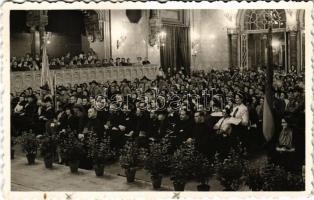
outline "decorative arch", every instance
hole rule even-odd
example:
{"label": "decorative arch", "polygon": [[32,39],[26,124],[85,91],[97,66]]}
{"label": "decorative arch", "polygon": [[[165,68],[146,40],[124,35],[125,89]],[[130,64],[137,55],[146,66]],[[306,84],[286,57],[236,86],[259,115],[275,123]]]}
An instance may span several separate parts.
{"label": "decorative arch", "polygon": [[[255,10],[246,10],[242,9],[238,11],[236,21],[236,25],[239,31],[242,32],[246,30],[245,28],[245,24],[247,12],[251,12]],[[278,9],[277,12],[279,12],[281,14],[285,13],[284,14],[284,21],[286,21],[286,17],[287,13],[286,10],[282,9]],[[264,10],[259,10],[262,11]]]}
{"label": "decorative arch", "polygon": [[[249,34],[254,33],[267,33],[268,25],[267,20],[268,22],[269,15],[265,9],[250,10],[252,9],[246,10],[242,9],[238,11],[237,16],[236,23],[239,36],[238,37],[238,66],[242,69],[249,69],[249,47],[248,42]],[[273,10],[273,14],[272,17],[274,21],[273,32],[286,32],[286,19],[287,14],[286,10],[280,9],[278,10]],[[261,60],[262,66],[267,62],[264,55],[266,54],[263,50]],[[263,39],[261,46],[265,47],[266,43],[266,39]]]}

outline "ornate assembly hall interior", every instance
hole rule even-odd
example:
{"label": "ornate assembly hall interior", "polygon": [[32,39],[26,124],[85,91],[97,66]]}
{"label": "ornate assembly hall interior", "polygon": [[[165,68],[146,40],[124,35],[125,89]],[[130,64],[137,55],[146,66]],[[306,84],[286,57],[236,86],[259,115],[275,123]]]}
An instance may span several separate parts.
{"label": "ornate assembly hall interior", "polygon": [[11,190],[19,191],[198,191],[304,191],[305,142],[305,10],[287,9],[262,9],[142,10],[11,10],[10,15],[11,170]]}

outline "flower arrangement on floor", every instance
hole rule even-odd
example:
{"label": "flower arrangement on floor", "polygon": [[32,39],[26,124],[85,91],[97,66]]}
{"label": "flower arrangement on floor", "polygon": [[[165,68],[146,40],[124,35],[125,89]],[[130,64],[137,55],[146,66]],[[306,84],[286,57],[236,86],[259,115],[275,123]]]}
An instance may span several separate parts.
{"label": "flower arrangement on floor", "polygon": [[287,172],[284,168],[279,166],[272,163],[267,163],[264,167],[260,168],[252,168],[248,169],[248,174],[246,178],[246,183],[249,187],[251,189],[254,191],[301,191],[305,189],[304,179],[303,179],[301,173],[300,175],[291,173],[292,172]]}
{"label": "flower arrangement on floor", "polygon": [[127,182],[134,182],[135,176],[137,170],[143,167],[144,160],[147,153],[146,153],[145,149],[141,148],[140,149],[135,141],[127,141],[126,143],[121,150],[119,159],[120,165],[125,171],[126,179],[127,177]]}
{"label": "flower arrangement on floor", "polygon": [[52,166],[56,153],[57,147],[57,138],[53,135],[44,135],[39,138],[39,147],[40,153],[44,160],[45,166],[45,167],[49,169],[53,167]]}
{"label": "flower arrangement on floor", "polygon": [[247,162],[243,157],[243,152],[240,150],[236,152],[232,147],[228,155],[225,159],[221,160],[219,159],[217,154],[216,153],[215,160],[215,164],[216,172],[218,176],[218,180],[220,181],[221,185],[225,187],[224,191],[237,191],[242,183],[243,183],[243,179],[242,178],[245,173],[247,166]]}
{"label": "flower arrangement on floor", "polygon": [[60,150],[64,157],[64,158],[68,163],[70,167],[71,172],[73,173],[77,173],[78,171],[78,167],[81,159],[85,152],[83,145],[83,143],[77,138],[73,132],[68,132],[67,135],[67,137],[63,137],[60,144]]}
{"label": "flower arrangement on floor", "polygon": [[184,143],[176,150],[171,158],[170,165],[170,177],[173,182],[174,187],[175,191],[184,191],[184,188],[186,183],[193,175],[195,167],[195,157],[196,152],[194,143],[186,144]]}
{"label": "flower arrangement on floor", "polygon": [[148,153],[145,160],[144,164],[144,168],[151,174],[151,178],[153,185],[153,189],[157,189],[161,187],[162,176],[163,176],[170,170],[169,165],[171,156],[169,153],[170,143],[168,139],[165,138],[158,142],[154,141],[149,146]]}
{"label": "flower arrangement on floor", "polygon": [[30,165],[35,163],[35,159],[37,154],[38,147],[39,145],[38,140],[35,135],[35,134],[32,133],[32,131],[28,132],[30,133],[25,132],[16,140],[18,140],[17,144],[18,143],[22,145],[22,151],[26,153],[27,161],[28,159],[28,164]]}
{"label": "flower arrangement on floor", "polygon": [[209,191],[210,189],[209,183],[209,179],[212,177],[215,172],[215,168],[214,165],[213,160],[198,152],[197,151],[194,157],[195,160],[194,165],[194,172],[193,176],[200,182],[200,185],[197,186],[198,191]]}
{"label": "flower arrangement on floor", "polygon": [[96,176],[103,176],[104,172],[104,165],[113,160],[115,156],[115,152],[113,151],[111,147],[110,138],[97,138],[96,134],[92,134],[90,135],[92,136],[87,139],[87,157],[92,160],[93,163]]}

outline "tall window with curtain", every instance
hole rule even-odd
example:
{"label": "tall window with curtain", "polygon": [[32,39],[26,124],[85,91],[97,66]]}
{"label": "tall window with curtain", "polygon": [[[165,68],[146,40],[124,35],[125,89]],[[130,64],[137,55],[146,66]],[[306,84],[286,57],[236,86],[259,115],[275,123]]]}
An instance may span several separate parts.
{"label": "tall window with curtain", "polygon": [[165,72],[169,72],[169,68],[170,69],[170,73],[173,74],[177,72],[181,69],[183,69],[184,73],[189,73],[190,71],[190,56],[191,52],[190,50],[189,33],[189,29],[188,27],[184,27],[172,25],[165,25],[164,23],[163,30],[166,34],[166,40],[164,44],[160,46],[160,51],[161,65],[163,69]]}

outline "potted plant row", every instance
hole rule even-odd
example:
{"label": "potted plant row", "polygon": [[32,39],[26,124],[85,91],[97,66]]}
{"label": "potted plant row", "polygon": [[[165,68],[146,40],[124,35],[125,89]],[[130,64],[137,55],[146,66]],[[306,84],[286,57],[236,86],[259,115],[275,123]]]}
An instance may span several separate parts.
{"label": "potted plant row", "polygon": [[83,142],[76,137],[76,135],[72,132],[68,132],[66,136],[62,137],[59,142],[60,142],[60,149],[61,153],[65,160],[68,164],[70,168],[71,173],[77,173],[80,161],[85,152],[83,145]]}
{"label": "potted plant row", "polygon": [[150,144],[149,147],[147,155],[145,160],[144,167],[151,175],[152,184],[154,189],[158,189],[161,187],[162,177],[170,170],[169,165],[171,157],[169,153],[169,149],[170,145],[169,141],[165,138],[160,141],[159,142],[155,141]]}
{"label": "potted plant row", "polygon": [[243,176],[246,172],[247,166],[247,161],[243,158],[244,152],[240,151],[234,151],[236,150],[232,147],[226,158],[220,159],[218,155],[216,153],[215,159],[215,163],[216,173],[221,184],[225,188],[224,191],[237,191],[244,180],[243,181]]}
{"label": "potted plant row", "polygon": [[297,174],[289,172],[287,172],[284,168],[269,162],[266,165],[260,168],[248,168],[248,174],[246,177],[246,184],[254,191],[301,191],[305,189],[305,185],[304,180],[301,174]]}
{"label": "potted plant row", "polygon": [[110,138],[97,138],[96,134],[89,134],[92,136],[88,138],[87,145],[88,143],[87,157],[92,160],[96,176],[103,176],[104,174],[104,169],[105,165],[114,159],[115,155],[114,151],[111,149]]}
{"label": "potted plant row", "polygon": [[215,172],[214,164],[213,163],[213,159],[211,159],[204,155],[198,152],[197,151],[194,157],[195,161],[194,162],[194,173],[193,175],[200,184],[197,186],[197,190],[200,191],[209,191],[210,189],[209,180],[213,175]]}
{"label": "potted plant row", "polygon": [[35,133],[34,135],[30,129],[30,132],[25,132],[17,139],[19,144],[21,144],[23,152],[26,154],[26,157],[29,165],[35,164],[35,160],[37,155],[38,146],[39,146],[38,140],[35,135]]}
{"label": "potted plant row", "polygon": [[39,147],[40,153],[44,160],[45,167],[50,170],[53,166],[53,162],[56,154],[57,146],[57,140],[55,136],[53,135],[44,135],[39,138]]}
{"label": "potted plant row", "polygon": [[124,169],[127,180],[128,183],[133,182],[134,182],[135,178],[136,171],[139,169],[143,167],[143,161],[144,163],[146,153],[144,149],[140,148],[139,147],[135,141],[127,141],[125,145],[123,147],[120,152],[119,163],[120,161],[120,166]]}
{"label": "potted plant row", "polygon": [[176,191],[184,191],[185,186],[187,181],[191,178],[192,178],[193,172],[195,168],[194,157],[196,153],[194,142],[190,144],[184,143],[176,150],[171,158],[170,165],[170,179],[172,180],[175,192]]}

